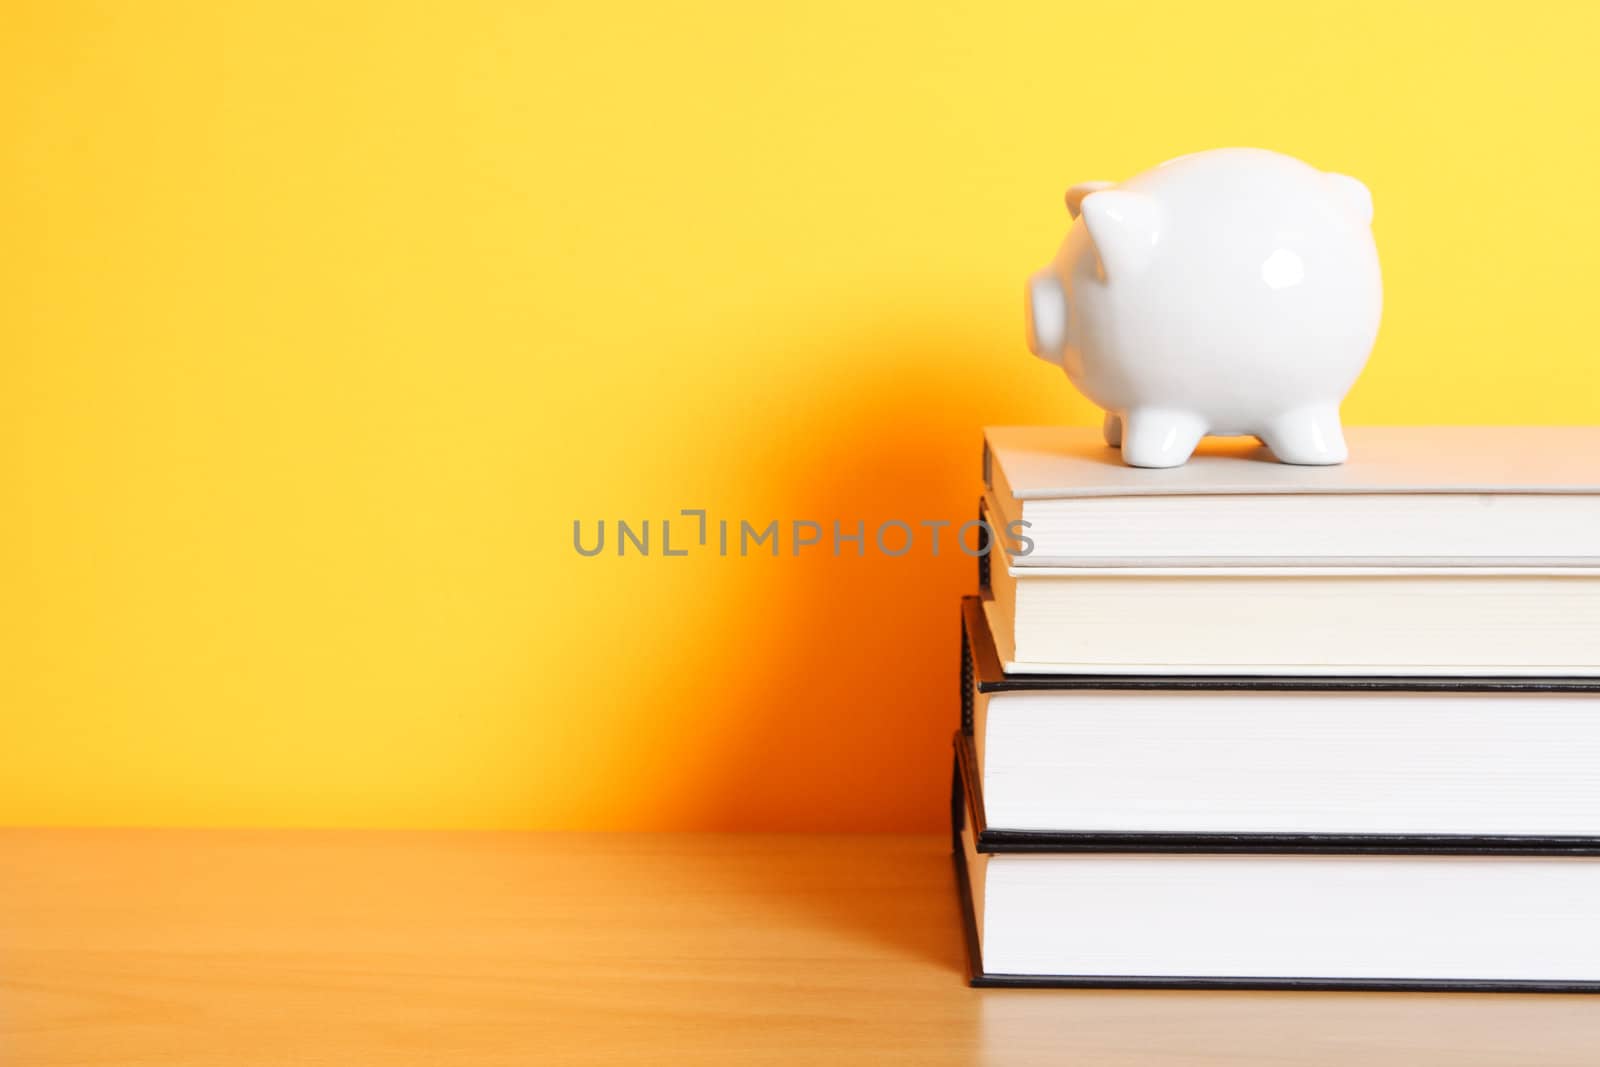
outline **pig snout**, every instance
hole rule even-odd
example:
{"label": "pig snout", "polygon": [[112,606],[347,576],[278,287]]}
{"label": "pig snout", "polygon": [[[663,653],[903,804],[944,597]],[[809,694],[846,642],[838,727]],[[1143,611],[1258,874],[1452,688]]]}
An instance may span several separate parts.
{"label": "pig snout", "polygon": [[1067,299],[1059,278],[1053,270],[1044,270],[1030,278],[1026,290],[1026,318],[1028,347],[1033,354],[1052,363],[1061,365],[1066,341],[1068,314]]}

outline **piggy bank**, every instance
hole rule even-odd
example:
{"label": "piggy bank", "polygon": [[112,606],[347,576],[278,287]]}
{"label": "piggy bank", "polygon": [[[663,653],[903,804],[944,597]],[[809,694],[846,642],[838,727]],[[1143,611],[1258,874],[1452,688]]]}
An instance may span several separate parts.
{"label": "piggy bank", "polygon": [[1270,151],[1234,148],[1179,157],[1121,183],[1093,182],[1073,186],[1065,199],[1074,223],[1052,264],[1029,280],[1027,305],[1029,345],[1034,354],[1062,366],[1076,387],[1106,411],[1105,440],[1133,467],[1171,467],[1185,463],[1204,435],[1257,436],[1282,463],[1338,464],[1347,458],[1338,407],[1369,357],[1381,316],[1382,288],[1378,257],[1371,231],[1372,199],[1362,182]]}

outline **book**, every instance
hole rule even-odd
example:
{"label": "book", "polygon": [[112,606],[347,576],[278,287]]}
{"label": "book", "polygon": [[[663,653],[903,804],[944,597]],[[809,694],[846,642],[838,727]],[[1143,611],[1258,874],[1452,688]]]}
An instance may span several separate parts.
{"label": "book", "polygon": [[1001,537],[979,565],[993,637],[1008,673],[1529,676],[1600,676],[1600,567],[1100,567],[1044,567],[1020,564]]}
{"label": "book", "polygon": [[955,736],[952,841],[973,985],[1600,992],[1600,730],[1600,428],[1369,428],[1350,431],[1352,461],[1340,468],[1285,467],[1242,440],[1212,444],[1182,469],[1132,470],[1090,431],[1000,428],[987,431],[980,517],[993,533],[978,563],[981,596],[963,600],[962,723]]}
{"label": "book", "polygon": [[952,789],[953,856],[966,933],[970,980],[973,985],[1141,988],[1447,990],[1600,993],[1600,855],[1370,854],[1358,850],[1231,853],[1206,851],[1048,851],[979,845],[975,817],[958,771]]}
{"label": "book", "polygon": [[1038,847],[1153,847],[1207,842],[1220,848],[1363,846],[1394,851],[1489,847],[1600,850],[1600,678],[1461,678],[1197,676],[1182,677],[1021,675],[1004,673],[979,598],[969,597],[962,604],[962,731],[956,742],[964,777],[986,816],[979,843],[1027,841]]}
{"label": "book", "polygon": [[1252,439],[1209,439],[1185,466],[1158,470],[1128,468],[1095,430],[1063,427],[998,427],[985,431],[984,481],[999,528],[1022,522],[1032,547],[1016,564],[1028,567],[1196,566],[1600,566],[1600,427],[1347,427],[1350,460],[1335,467],[1292,466],[1276,462]]}

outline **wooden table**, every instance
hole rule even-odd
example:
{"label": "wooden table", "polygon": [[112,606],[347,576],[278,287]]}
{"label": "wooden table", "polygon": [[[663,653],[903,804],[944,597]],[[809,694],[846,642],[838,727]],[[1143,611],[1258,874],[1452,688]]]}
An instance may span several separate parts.
{"label": "wooden table", "polygon": [[0,830],[0,1062],[9,1065],[450,1064],[1198,1064],[1592,1064],[1600,1062],[1600,997],[1155,992],[972,991],[962,983],[960,935],[946,841],[942,836],[562,835],[476,833]]}

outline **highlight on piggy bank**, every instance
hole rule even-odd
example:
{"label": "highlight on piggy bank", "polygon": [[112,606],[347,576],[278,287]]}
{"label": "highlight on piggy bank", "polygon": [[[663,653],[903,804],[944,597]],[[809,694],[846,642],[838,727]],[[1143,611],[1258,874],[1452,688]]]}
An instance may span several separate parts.
{"label": "highlight on piggy bank", "polygon": [[1228,148],[1179,157],[1120,183],[1088,182],[1071,187],[1066,199],[1073,222],[1052,264],[1033,276],[1027,287],[1028,344],[1034,354],[1062,366],[1075,386],[1105,411],[1105,439],[1133,467],[1172,467],[1186,463],[1204,435],[1256,436],[1285,464],[1338,464],[1348,458],[1339,416],[1340,403],[1363,369],[1376,339],[1383,304],[1378,252],[1371,232],[1372,198],[1362,181],[1262,149]]}

